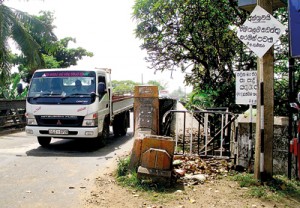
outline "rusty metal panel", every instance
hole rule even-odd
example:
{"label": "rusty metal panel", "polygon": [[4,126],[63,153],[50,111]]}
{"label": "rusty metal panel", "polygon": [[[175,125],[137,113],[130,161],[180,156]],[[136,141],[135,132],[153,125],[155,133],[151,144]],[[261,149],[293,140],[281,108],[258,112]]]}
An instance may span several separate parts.
{"label": "rusty metal panel", "polygon": [[151,134],[157,135],[159,132],[159,106],[158,91],[158,87],[156,86],[137,86],[135,87],[134,96],[134,124],[135,136],[136,134],[137,136],[140,131],[144,132],[148,132]]}
{"label": "rusty metal panel", "polygon": [[166,137],[151,135],[146,137],[145,137],[142,142],[141,153],[141,166],[147,168],[154,169],[167,170],[171,168],[172,161],[174,153],[175,145],[175,141],[173,141],[171,137]]}
{"label": "rusty metal panel", "polygon": [[156,162],[155,167],[156,169],[165,170],[169,170],[171,169],[172,159],[168,153],[167,154],[166,150],[160,150],[156,152],[156,159],[155,164]]}
{"label": "rusty metal panel", "polygon": [[160,179],[165,178],[169,178],[167,179],[171,178],[172,174],[172,171],[167,170],[163,170],[151,169],[140,166],[138,168],[138,178],[145,177],[155,177]]}
{"label": "rusty metal panel", "polygon": [[142,154],[141,161],[141,166],[144,167],[154,169],[156,165],[156,149],[150,148],[152,149],[149,149],[145,152]]}
{"label": "rusty metal panel", "polygon": [[142,154],[146,151],[151,148],[162,149],[166,150],[169,155],[172,156],[174,155],[175,145],[175,141],[170,137],[166,137],[150,135],[151,136],[148,136],[143,139],[141,151]]}
{"label": "rusty metal panel", "polygon": [[143,153],[141,161],[141,166],[149,169],[166,170],[170,170],[172,161],[172,159],[168,153],[164,150],[160,149],[151,148],[149,149]]}

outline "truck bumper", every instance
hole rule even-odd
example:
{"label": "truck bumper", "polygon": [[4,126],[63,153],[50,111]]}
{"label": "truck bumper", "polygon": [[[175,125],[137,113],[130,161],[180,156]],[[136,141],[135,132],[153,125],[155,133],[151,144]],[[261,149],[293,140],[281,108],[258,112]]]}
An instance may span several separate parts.
{"label": "truck bumper", "polygon": [[[43,137],[48,137],[67,138],[94,138],[98,137],[98,127],[88,127],[90,128],[83,127],[79,128],[61,127],[48,127],[30,126],[26,126],[25,129],[27,135]],[[50,133],[51,129],[54,133]]]}

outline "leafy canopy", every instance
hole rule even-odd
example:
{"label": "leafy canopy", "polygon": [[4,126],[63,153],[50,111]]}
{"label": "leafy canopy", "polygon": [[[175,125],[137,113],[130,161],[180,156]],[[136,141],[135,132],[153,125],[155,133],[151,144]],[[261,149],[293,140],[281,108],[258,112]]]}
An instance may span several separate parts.
{"label": "leafy canopy", "polygon": [[[202,107],[212,107],[225,106],[230,107],[235,111],[245,110],[249,106],[241,106],[235,105],[235,77],[234,72],[238,70],[257,70],[257,60],[255,55],[247,48],[242,43],[237,37],[235,29],[245,22],[246,18],[249,14],[238,8],[237,1],[231,0],[175,0],[166,1],[160,0],[136,0],[133,10],[133,16],[137,22],[136,32],[136,36],[144,41],[140,47],[148,52],[146,60],[151,63],[151,67],[155,70],[176,70],[180,68],[182,72],[186,72],[185,79],[186,84],[193,86],[193,91],[190,97],[190,104]],[[274,105],[275,115],[287,115],[288,109],[288,41],[288,33],[281,37],[279,42],[274,46],[275,61],[274,66],[275,77],[274,88]],[[299,60],[295,60],[293,88],[295,89],[293,97],[295,97],[300,85]],[[288,17],[287,8],[281,8],[274,13],[277,19],[287,26]]]}
{"label": "leafy canopy", "polygon": [[181,69],[182,72],[186,72],[185,79],[186,84],[193,86],[195,92],[202,91],[206,92],[211,91],[215,91],[219,94],[227,90],[226,99],[213,98],[216,105],[230,105],[234,100],[234,71],[236,68],[233,61],[236,57],[238,52],[242,51],[242,46],[231,26],[241,24],[245,18],[245,14],[238,9],[236,1],[221,0],[217,1],[213,0],[172,0],[168,1],[160,0],[136,0],[133,10],[133,17],[137,21],[136,36],[143,40],[141,48],[147,50],[148,55],[146,59],[154,70],[174,70]]}
{"label": "leafy canopy", "polygon": [[[76,39],[71,37],[66,37],[60,40],[49,40],[44,38],[44,34],[38,31],[34,26],[28,26],[28,30],[29,32],[41,46],[41,50],[43,61],[44,59],[45,64],[43,68],[64,68],[68,67],[72,65],[77,65],[77,61],[81,59],[85,56],[92,57],[94,54],[81,47],[73,48],[69,48],[69,43],[72,42],[76,43]],[[19,64],[19,70],[24,80],[28,82],[30,79],[35,69],[32,69],[28,63],[26,58],[21,55],[16,60],[15,64]],[[41,11],[40,16],[36,16],[37,20],[38,19],[49,26],[47,27],[54,29],[55,27],[53,24],[54,18],[53,13],[48,11]]]}
{"label": "leafy canopy", "polygon": [[[26,13],[6,6],[0,0],[0,97],[9,98],[16,98],[16,81],[22,80],[28,83],[34,71],[39,68],[62,68],[77,64],[77,61],[81,59],[85,56],[93,56],[93,53],[90,52],[81,47],[75,48],[69,48],[68,46],[69,42],[76,42],[75,38],[68,37],[58,40],[53,31],[55,27],[53,24],[54,17],[52,12],[48,12],[44,11],[40,12],[40,16],[33,16]],[[15,54],[11,51],[10,45],[11,40],[13,41],[21,53]],[[19,73],[11,74],[11,70],[13,66],[18,66]]]}
{"label": "leafy canopy", "polygon": [[56,36],[53,32],[51,27],[33,16],[32,16],[27,13],[5,6],[1,0],[0,5],[0,70],[0,82],[1,86],[6,85],[5,79],[10,76],[10,70],[12,66],[12,62],[13,56],[11,52],[9,41],[13,41],[22,54],[26,59],[29,66],[35,69],[44,66],[44,62],[42,56],[40,52],[41,46],[36,40],[33,35],[28,31],[28,27],[34,27],[36,32],[39,32],[42,36],[46,43],[51,40],[56,40]]}

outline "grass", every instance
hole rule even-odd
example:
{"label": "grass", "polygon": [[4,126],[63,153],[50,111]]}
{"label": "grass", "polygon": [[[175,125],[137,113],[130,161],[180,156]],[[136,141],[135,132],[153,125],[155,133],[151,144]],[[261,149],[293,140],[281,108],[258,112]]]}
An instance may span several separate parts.
{"label": "grass", "polygon": [[[290,200],[294,201],[300,204],[300,181],[290,180],[284,176],[278,175],[274,176],[272,180],[264,183],[261,183],[255,179],[253,174],[245,173],[240,173],[232,172],[228,176],[230,180],[236,181],[240,187],[244,187],[248,189],[249,196],[266,200],[285,203]],[[137,175],[136,171],[129,171],[130,157],[125,158],[118,160],[117,177],[117,181],[120,185],[130,189],[134,191],[138,191],[142,194],[145,194],[150,200],[155,201],[163,202],[174,199],[174,193],[179,189],[177,184],[171,186],[167,186],[163,183],[157,183],[149,179],[139,179]]]}
{"label": "grass", "polygon": [[262,184],[254,178],[253,174],[244,173],[240,173],[235,175],[231,176],[231,179],[238,182],[241,188],[242,187],[246,187],[249,189],[248,194],[253,197],[271,200],[276,201],[281,201],[288,198],[293,199],[299,202],[300,202],[300,182],[295,180],[290,180],[284,176],[278,175],[274,176],[272,180],[269,181]]}
{"label": "grass", "polygon": [[118,162],[117,173],[116,175],[118,184],[119,184],[124,187],[130,188],[134,191],[139,191],[147,195],[150,200],[164,202],[174,197],[170,194],[176,191],[174,187],[166,186],[166,184],[160,182],[160,183],[154,181],[150,179],[139,179],[136,172],[132,172],[129,168],[130,160],[129,156],[128,158],[120,158]]}

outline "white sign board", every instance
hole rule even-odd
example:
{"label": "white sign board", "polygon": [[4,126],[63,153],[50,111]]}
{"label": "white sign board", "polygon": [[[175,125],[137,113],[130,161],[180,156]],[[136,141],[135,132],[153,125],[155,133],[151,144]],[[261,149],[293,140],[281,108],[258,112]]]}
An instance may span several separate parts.
{"label": "white sign board", "polygon": [[236,75],[236,104],[255,105],[256,105],[257,99],[257,71],[239,71],[235,73]]}
{"label": "white sign board", "polygon": [[240,40],[246,45],[260,58],[261,58],[279,38],[283,34],[285,30],[285,26],[283,25],[270,14],[260,6],[256,6],[251,14],[245,22],[238,30],[237,35]]}

